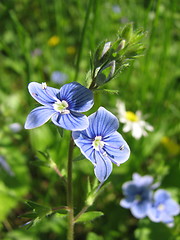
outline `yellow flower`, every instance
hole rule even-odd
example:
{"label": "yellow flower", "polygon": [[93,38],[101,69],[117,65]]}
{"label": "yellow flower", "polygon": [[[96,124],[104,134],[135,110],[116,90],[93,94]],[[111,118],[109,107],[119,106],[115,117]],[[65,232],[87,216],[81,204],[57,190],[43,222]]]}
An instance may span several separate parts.
{"label": "yellow flower", "polygon": [[178,144],[174,141],[169,138],[170,137],[164,136],[161,140],[161,142],[171,155],[178,155],[176,154],[180,153],[180,145]]}
{"label": "yellow flower", "polygon": [[51,37],[48,41],[48,45],[51,46],[55,46],[59,44],[60,42],[60,38],[59,37],[54,35],[54,36]]}
{"label": "yellow flower", "polygon": [[66,48],[68,54],[70,55],[74,55],[76,51],[76,48],[74,46],[70,46]]}

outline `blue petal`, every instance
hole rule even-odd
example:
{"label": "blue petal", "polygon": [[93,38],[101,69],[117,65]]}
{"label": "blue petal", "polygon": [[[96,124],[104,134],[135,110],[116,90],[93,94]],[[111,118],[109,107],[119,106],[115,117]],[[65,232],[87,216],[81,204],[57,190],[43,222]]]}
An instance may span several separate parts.
{"label": "blue petal", "polygon": [[134,173],[133,176],[133,181],[134,181],[138,184],[142,186],[150,186],[153,182],[153,177],[148,175],[144,176],[140,176],[138,173]]}
{"label": "blue petal", "polygon": [[150,202],[148,201],[141,201],[143,202],[139,202],[135,204],[131,207],[131,212],[133,215],[134,216],[139,219],[144,218],[147,214],[148,209],[150,205]]}
{"label": "blue petal", "polygon": [[58,126],[68,130],[75,131],[83,130],[83,129],[87,128],[89,124],[88,119],[85,115],[79,113],[71,112],[68,114],[62,114],[58,113],[53,116],[52,119],[53,123]]}
{"label": "blue petal", "polygon": [[161,216],[161,221],[167,224],[172,223],[174,220],[171,214],[169,215],[170,214],[166,214],[168,213],[164,211],[162,212],[160,218]]}
{"label": "blue petal", "polygon": [[73,133],[72,131],[72,136],[76,145],[79,147],[83,155],[88,159],[94,164],[96,163],[96,160],[94,158],[94,151],[95,151],[92,145],[92,140],[88,138],[87,137],[87,136],[82,133],[85,131],[80,132],[78,131],[74,131]]}
{"label": "blue petal", "polygon": [[165,208],[167,213],[172,216],[178,215],[180,211],[180,207],[179,204],[172,199],[168,199],[165,203]]}
{"label": "blue petal", "polygon": [[93,95],[92,91],[86,88],[80,84],[76,82],[71,82],[73,83],[66,84],[60,88],[60,100],[64,100],[67,101],[69,105],[69,109],[76,112],[84,112],[89,110],[93,105]]}
{"label": "blue petal", "polygon": [[28,86],[29,91],[32,97],[38,102],[43,105],[51,105],[56,101],[54,100],[58,98],[56,96],[59,92],[59,90],[51,87],[48,87],[45,89],[42,88],[42,84],[37,83],[35,82],[31,82]]}
{"label": "blue petal", "polygon": [[106,157],[101,155],[98,151],[94,151],[95,156],[94,157],[96,160],[96,165],[94,171],[96,176],[100,182],[103,182],[108,178],[112,171],[112,163],[109,159],[109,158]]}
{"label": "blue petal", "polygon": [[136,194],[139,194],[139,189],[137,185],[131,181],[124,183],[122,187],[123,192],[125,196],[131,196],[135,197]]}
{"label": "blue petal", "polygon": [[162,203],[163,203],[167,200],[171,198],[170,194],[166,191],[162,189],[160,189],[156,191],[154,195],[154,199],[156,203],[157,201],[157,204]]}
{"label": "blue petal", "polygon": [[130,208],[132,206],[134,199],[135,198],[125,198],[127,199],[122,199],[120,202],[120,206],[122,206],[124,208]]}
{"label": "blue petal", "polygon": [[42,107],[38,107],[31,111],[27,118],[26,122],[25,123],[25,129],[30,129],[38,127],[42,125],[48,121],[55,112],[54,109],[53,109],[49,107],[41,106]]}
{"label": "blue petal", "polygon": [[89,129],[87,129],[87,130],[91,136],[99,136],[106,137],[111,134],[115,132],[118,129],[119,125],[118,119],[110,112],[104,108],[102,107],[100,107],[97,112],[89,116]]}
{"label": "blue petal", "polygon": [[147,214],[151,221],[156,222],[160,222],[161,220],[161,215],[159,211],[154,207],[150,206],[152,207],[149,207]]}
{"label": "blue petal", "polygon": [[111,135],[103,139],[104,143],[105,141],[104,149],[111,159],[115,164],[119,165],[124,162],[127,161],[130,155],[130,151],[129,147],[125,141],[122,137],[118,132],[116,132]]}

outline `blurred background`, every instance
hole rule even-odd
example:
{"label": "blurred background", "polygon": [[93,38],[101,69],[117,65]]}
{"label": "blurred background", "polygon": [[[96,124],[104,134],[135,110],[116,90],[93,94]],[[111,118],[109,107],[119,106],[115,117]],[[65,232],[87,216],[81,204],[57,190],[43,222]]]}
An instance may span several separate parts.
{"label": "blurred background", "polygon": [[[41,83],[46,81],[49,86],[59,88],[64,84],[75,80],[85,85],[86,74],[90,69],[90,55],[103,40],[111,41],[116,39],[118,30],[127,23],[132,22],[135,29],[142,28],[147,32],[144,41],[146,48],[143,56],[137,59],[125,70],[110,82],[106,84],[106,88],[118,90],[120,94],[97,94],[96,103],[89,113],[96,111],[99,106],[103,106],[116,115],[118,111],[116,105],[118,99],[124,101],[128,110],[134,112],[140,110],[147,120],[154,128],[154,132],[149,132],[148,136],[136,140],[131,133],[122,133],[122,123],[119,130],[131,148],[131,155],[129,160],[119,167],[113,165],[113,172],[108,180],[109,184],[97,199],[90,210],[99,210],[104,212],[104,216],[83,224],[77,224],[75,229],[76,239],[81,240],[134,240],[154,240],[158,239],[169,240],[180,239],[180,218],[175,216],[175,226],[171,229],[161,223],[153,223],[146,219],[138,220],[133,217],[129,210],[121,208],[119,203],[122,198],[122,183],[130,181],[134,172],[144,175],[152,175],[156,182],[161,182],[161,188],[168,190],[177,202],[179,197],[179,165],[180,141],[179,137],[180,127],[180,112],[179,108],[180,98],[179,86],[180,74],[179,66],[180,60],[179,50],[180,30],[180,6],[178,1],[158,0],[93,0],[89,2],[84,0],[15,0],[0,0],[0,6],[0,151],[0,239],[5,240],[46,240],[66,239],[66,219],[62,218],[57,214],[45,218],[35,226],[28,230],[21,226],[28,220],[18,217],[29,210],[24,201],[29,200],[35,201],[40,204],[55,207],[66,205],[66,194],[62,181],[51,168],[35,166],[35,161],[39,151],[48,152],[63,174],[66,172],[68,138],[70,133],[65,130],[64,137],[60,138],[57,128],[50,122],[39,128],[31,130],[25,130],[24,125],[27,115],[38,104],[30,95],[27,88],[29,82],[34,81]],[[78,212],[84,205],[87,176],[93,181],[95,177],[92,164],[88,160],[74,161],[73,170],[73,175],[75,210]],[[90,5],[89,17],[84,34],[84,38],[80,61],[78,79],[75,79],[75,71],[78,51],[82,42],[82,34],[86,13]],[[77,148],[75,152],[76,157],[80,153]]]}

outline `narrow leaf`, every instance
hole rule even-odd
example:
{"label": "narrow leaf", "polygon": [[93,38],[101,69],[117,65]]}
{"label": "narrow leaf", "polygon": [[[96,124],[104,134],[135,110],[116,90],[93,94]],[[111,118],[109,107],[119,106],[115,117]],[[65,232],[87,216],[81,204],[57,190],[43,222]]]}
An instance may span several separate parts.
{"label": "narrow leaf", "polygon": [[90,212],[86,212],[79,217],[76,221],[77,222],[84,222],[91,221],[98,217],[100,217],[104,215],[104,213],[99,211],[88,211]]}

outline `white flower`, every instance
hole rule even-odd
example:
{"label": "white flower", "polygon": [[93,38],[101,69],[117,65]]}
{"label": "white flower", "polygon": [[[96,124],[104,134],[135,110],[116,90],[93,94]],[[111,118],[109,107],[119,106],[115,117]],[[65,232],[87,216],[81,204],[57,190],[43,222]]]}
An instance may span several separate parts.
{"label": "white flower", "polygon": [[125,124],[122,130],[125,132],[127,132],[131,131],[134,138],[139,139],[143,136],[147,136],[148,135],[146,131],[152,131],[155,129],[150,124],[143,120],[142,114],[141,111],[136,111],[135,113],[130,111],[126,111],[126,108],[124,103],[118,100],[116,105],[117,107],[119,120],[120,122]]}

